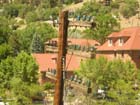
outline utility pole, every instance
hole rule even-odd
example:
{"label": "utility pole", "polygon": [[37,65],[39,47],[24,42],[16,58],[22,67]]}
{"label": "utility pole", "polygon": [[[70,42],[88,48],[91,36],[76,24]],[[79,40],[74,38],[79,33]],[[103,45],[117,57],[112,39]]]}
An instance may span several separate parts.
{"label": "utility pole", "polygon": [[56,79],[55,90],[54,101],[54,105],[63,105],[63,101],[64,85],[64,78],[62,77],[66,76],[63,74],[66,72],[64,72],[66,61],[67,45],[67,38],[68,26],[85,27],[90,27],[92,28],[96,26],[97,25],[93,22],[76,22],[78,21],[70,22],[68,20],[68,12],[69,11],[65,10],[61,12],[60,11],[59,18],[59,30],[58,45],[58,51],[57,66],[57,70]]}
{"label": "utility pole", "polygon": [[69,23],[68,20],[68,11],[62,11],[59,16],[59,31],[58,46],[58,53],[57,64],[57,68],[56,81],[55,90],[54,101],[54,105],[63,105],[63,93],[64,85],[63,74],[65,65],[67,49],[67,37],[68,23]]}

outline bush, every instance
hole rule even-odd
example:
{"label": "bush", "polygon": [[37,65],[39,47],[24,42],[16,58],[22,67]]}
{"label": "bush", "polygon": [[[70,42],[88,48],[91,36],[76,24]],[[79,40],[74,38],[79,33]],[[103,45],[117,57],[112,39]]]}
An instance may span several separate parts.
{"label": "bush", "polygon": [[18,6],[14,4],[9,4],[11,5],[6,5],[4,8],[4,16],[9,17],[17,17],[19,13]]}
{"label": "bush", "polygon": [[34,22],[38,20],[37,18],[37,14],[34,12],[28,12],[25,17],[25,18],[27,22],[27,23]]}
{"label": "bush", "polygon": [[52,88],[54,88],[54,84],[49,82],[46,82],[44,85],[44,90],[54,89]]}
{"label": "bush", "polygon": [[112,2],[111,5],[111,7],[115,9],[119,9],[120,6],[119,3],[115,2]]}
{"label": "bush", "polygon": [[124,6],[123,4],[121,8],[120,6],[120,13],[126,18],[128,18],[137,14],[137,11],[139,7],[137,1],[135,0],[131,1],[129,0],[125,0],[124,2]]}

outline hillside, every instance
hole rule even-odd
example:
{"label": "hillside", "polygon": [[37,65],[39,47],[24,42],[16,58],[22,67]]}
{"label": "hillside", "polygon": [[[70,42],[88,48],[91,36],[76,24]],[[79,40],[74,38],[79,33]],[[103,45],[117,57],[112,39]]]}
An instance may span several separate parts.
{"label": "hillside", "polygon": [[[125,18],[120,14],[119,13],[119,18],[117,18],[118,22],[120,23],[120,27],[121,29],[125,28],[130,27],[140,26],[140,17],[139,13],[140,15],[139,11],[136,15],[129,18]],[[79,10],[77,9],[81,9],[84,4],[85,3],[91,1],[89,0],[84,0],[83,2],[75,4],[71,4],[71,5],[65,7],[64,10],[65,10],[74,11],[72,12]],[[140,0],[137,1],[140,3]]]}

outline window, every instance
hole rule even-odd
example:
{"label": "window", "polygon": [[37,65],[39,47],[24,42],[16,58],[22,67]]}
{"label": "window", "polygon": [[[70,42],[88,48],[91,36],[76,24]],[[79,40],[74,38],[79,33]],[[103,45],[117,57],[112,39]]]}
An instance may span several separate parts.
{"label": "window", "polygon": [[122,46],[124,42],[123,38],[119,38],[119,46]]}
{"label": "window", "polygon": [[112,39],[109,39],[108,42],[108,46],[112,46],[113,43]]}

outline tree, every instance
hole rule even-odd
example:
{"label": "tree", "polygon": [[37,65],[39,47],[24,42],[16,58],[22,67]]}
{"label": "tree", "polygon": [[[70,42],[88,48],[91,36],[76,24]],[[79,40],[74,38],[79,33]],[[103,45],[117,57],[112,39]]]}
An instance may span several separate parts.
{"label": "tree", "polygon": [[30,48],[34,34],[36,34],[40,37],[42,48],[44,48],[44,42],[48,40],[49,39],[56,37],[56,31],[51,25],[44,23],[36,22],[38,23],[30,23],[25,29],[21,30],[17,30],[16,32],[19,37],[19,42],[21,46],[20,47],[21,49],[19,50],[23,50],[29,53],[30,52]]}
{"label": "tree", "polygon": [[18,78],[11,78],[13,79],[9,82],[11,82],[11,87],[12,85],[11,90],[11,94],[13,98],[14,96],[14,100],[9,104],[12,105],[33,105],[33,104],[32,102],[35,97],[39,99],[43,98],[42,93],[43,89],[41,88],[42,87],[36,84],[30,84],[30,85],[25,82],[24,82]]}
{"label": "tree", "polygon": [[14,4],[8,4],[4,6],[4,15],[9,18],[10,16],[10,18],[13,17],[17,17],[19,13],[19,9],[18,5]]}
{"label": "tree", "polygon": [[31,45],[31,53],[41,53],[43,51],[42,44],[40,38],[36,33],[33,37]]}
{"label": "tree", "polygon": [[22,52],[21,53],[20,52],[16,58],[15,58],[13,66],[14,76],[21,79],[23,82],[26,82],[30,84],[31,83],[37,83],[38,77],[38,73],[37,69],[38,71],[38,66],[32,56],[27,54],[28,53]]}
{"label": "tree", "polygon": [[9,56],[13,56],[14,55],[13,50],[11,46],[7,44],[4,44],[0,45],[0,63],[1,61],[1,60],[5,59]]}
{"label": "tree", "polygon": [[6,59],[1,61],[0,64],[0,78],[1,86],[0,84],[1,89],[5,88],[6,89],[10,88],[10,84],[9,81],[11,80],[11,76],[12,78],[14,74],[12,70],[13,70],[13,65],[12,67],[13,63],[13,58],[9,57],[7,58]]}
{"label": "tree", "polygon": [[25,17],[25,18],[27,22],[27,23],[32,22],[34,22],[38,20],[38,18],[36,12],[32,11],[33,12],[28,12]]}
{"label": "tree", "polygon": [[108,35],[112,33],[110,32],[116,31],[116,29],[119,29],[117,25],[118,24],[116,20],[114,20],[116,19],[111,16],[113,15],[107,14],[101,14],[103,15],[99,14],[101,15],[96,16],[96,27],[94,29],[90,30],[85,30],[84,34],[85,32],[85,37],[88,37],[94,39],[98,41],[102,44],[104,43]]}
{"label": "tree", "polygon": [[21,45],[19,41],[19,35],[18,35],[15,33],[9,37],[8,44],[12,47],[14,54],[12,55],[16,55],[20,52],[21,46]]}
{"label": "tree", "polygon": [[0,19],[0,44],[5,43],[9,42],[8,41],[9,36],[12,34],[12,30],[10,29],[8,19],[6,19],[6,18],[1,16]]}
{"label": "tree", "polygon": [[4,82],[8,81],[14,77],[15,78],[20,78],[20,80],[29,84],[33,83],[37,83],[38,77],[38,66],[32,56],[27,54],[28,53],[22,52],[20,53],[19,53],[17,57],[13,58],[12,57],[8,57],[8,58],[1,61],[0,64],[1,77],[2,81],[4,77],[5,79],[6,77],[5,81],[2,82]]}
{"label": "tree", "polygon": [[139,7],[138,2],[137,0],[124,0],[124,6],[123,4],[120,8],[120,13],[126,18],[128,18],[137,14],[137,11]]}
{"label": "tree", "polygon": [[113,16],[111,12],[113,12],[110,10],[112,10],[111,6],[103,6],[103,5],[96,2],[88,2],[82,7],[83,8],[77,11],[77,15],[78,13],[82,19],[85,15],[86,17],[89,16],[93,18],[92,21],[94,21],[96,24],[95,28],[91,29],[88,29],[83,32],[83,37],[85,38],[94,39],[98,41],[102,44],[105,42],[106,38],[110,33],[114,31],[118,31],[119,29],[119,25],[117,21]]}
{"label": "tree", "polygon": [[[121,104],[128,105],[134,105],[134,103],[136,103],[135,99],[136,99],[138,91],[133,88],[136,78],[136,72],[138,72],[134,64],[133,64],[129,61],[125,61],[125,62],[119,59],[111,61],[107,61],[107,59],[103,58],[97,58],[99,59],[88,60],[84,62],[84,60],[81,64],[79,72],[80,75],[87,78],[91,80],[93,84],[93,90],[97,91],[99,88],[104,90],[105,92],[106,97],[108,100],[103,100],[103,102],[107,103],[104,105],[108,105],[110,103],[109,100],[113,100],[112,101],[112,103],[116,103],[115,105],[123,105]],[[101,100],[97,100],[95,95],[97,101],[97,102]]]}
{"label": "tree", "polygon": [[37,85],[38,75],[38,71],[37,73],[38,67],[38,66],[35,62],[35,61],[32,56],[27,54],[28,53],[22,52],[16,57],[9,57],[5,59],[0,62],[0,80],[1,84],[0,87],[2,91],[2,94],[0,94],[0,98],[1,97],[4,99],[14,99],[10,105],[31,105],[32,103],[32,99],[33,95],[38,94],[35,92],[40,92],[39,85]]}

